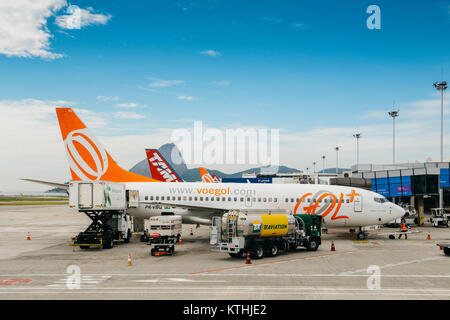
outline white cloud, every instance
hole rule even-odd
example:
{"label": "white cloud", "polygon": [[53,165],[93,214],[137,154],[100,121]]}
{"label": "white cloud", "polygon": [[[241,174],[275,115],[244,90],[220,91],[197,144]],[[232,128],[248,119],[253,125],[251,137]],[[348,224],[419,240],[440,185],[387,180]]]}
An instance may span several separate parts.
{"label": "white cloud", "polygon": [[204,55],[214,57],[220,56],[223,55],[219,52],[214,50],[206,50],[199,52]]}
{"label": "white cloud", "polygon": [[47,19],[53,15],[59,10],[66,5],[66,0],[42,0],[38,1],[30,0],[2,0],[0,3],[0,54],[4,54],[10,57],[39,57],[49,59],[61,58],[62,54],[51,52],[50,47],[50,39],[53,37],[47,28]]}
{"label": "white cloud", "polygon": [[99,95],[98,97],[97,95],[97,100],[100,100],[105,102],[110,101],[115,101],[119,100],[119,97],[115,96],[111,97]]}
{"label": "white cloud", "polygon": [[163,88],[170,87],[184,83],[184,81],[182,80],[166,80],[155,78],[148,78],[153,81],[149,84],[148,83],[148,87],[153,88]]}
{"label": "white cloud", "polygon": [[302,23],[298,22],[294,22],[296,23],[292,23],[291,26],[291,27],[295,29],[299,29],[301,30],[306,29],[306,25]]}
{"label": "white cloud", "polygon": [[113,114],[114,118],[123,119],[141,119],[145,118],[145,115],[139,114],[135,112],[116,112]]}
{"label": "white cloud", "polygon": [[67,14],[56,17],[55,23],[62,29],[80,29],[87,26],[94,25],[106,25],[111,18],[111,14],[104,14],[94,13],[94,9],[92,7],[88,7],[85,9],[79,8],[78,6],[70,5],[67,9]]}
{"label": "white cloud", "polygon": [[124,103],[116,104],[117,107],[128,108],[136,108],[138,105],[135,103],[132,102],[128,103]]}
{"label": "white cloud", "polygon": [[183,100],[187,100],[189,101],[194,100],[198,99],[192,96],[187,96],[181,95],[177,97],[179,98],[177,99]]}

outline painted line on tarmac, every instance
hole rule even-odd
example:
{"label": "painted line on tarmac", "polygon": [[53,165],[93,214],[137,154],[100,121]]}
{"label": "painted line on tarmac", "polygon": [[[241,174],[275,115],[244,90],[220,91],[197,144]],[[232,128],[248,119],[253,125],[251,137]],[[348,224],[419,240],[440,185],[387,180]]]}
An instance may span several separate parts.
{"label": "painted line on tarmac", "polygon": [[[380,269],[388,268],[406,265],[415,263],[419,263],[429,261],[445,259],[447,258],[440,256],[436,256],[438,257],[432,257],[407,261],[391,264],[387,264],[383,266],[379,266]],[[341,275],[357,273],[363,272],[367,272],[367,268],[362,268],[364,269],[360,269],[353,271],[349,271],[340,273]]]}
{"label": "painted line on tarmac", "polygon": [[188,273],[191,275],[206,273],[217,272],[231,270],[240,268],[244,268],[261,266],[279,263],[289,262],[301,260],[305,260],[318,258],[327,257],[335,255],[348,254],[356,252],[357,251],[345,251],[341,252],[319,255],[302,257],[286,259],[266,262],[259,263],[253,264],[246,264],[238,266],[224,268],[208,270],[196,272],[194,272]]}

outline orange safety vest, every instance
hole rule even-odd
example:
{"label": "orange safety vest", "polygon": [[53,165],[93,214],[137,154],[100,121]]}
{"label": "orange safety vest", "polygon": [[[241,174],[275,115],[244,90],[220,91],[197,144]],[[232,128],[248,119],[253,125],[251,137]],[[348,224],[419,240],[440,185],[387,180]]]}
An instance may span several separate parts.
{"label": "orange safety vest", "polygon": [[405,223],[402,223],[400,227],[401,229],[401,231],[407,231],[407,228]]}

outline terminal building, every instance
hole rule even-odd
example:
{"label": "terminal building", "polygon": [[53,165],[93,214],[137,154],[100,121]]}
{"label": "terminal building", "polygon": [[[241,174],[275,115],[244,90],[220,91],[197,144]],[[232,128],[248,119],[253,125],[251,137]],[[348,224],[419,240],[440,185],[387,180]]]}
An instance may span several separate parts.
{"label": "terminal building", "polygon": [[407,163],[391,165],[359,164],[351,167],[351,177],[362,179],[371,181],[371,190],[384,196],[394,202],[408,204],[414,206],[420,215],[431,210],[430,209],[439,207],[439,189],[443,188],[443,204],[450,204],[450,192],[449,167],[450,163],[446,162],[426,162],[424,163]]}

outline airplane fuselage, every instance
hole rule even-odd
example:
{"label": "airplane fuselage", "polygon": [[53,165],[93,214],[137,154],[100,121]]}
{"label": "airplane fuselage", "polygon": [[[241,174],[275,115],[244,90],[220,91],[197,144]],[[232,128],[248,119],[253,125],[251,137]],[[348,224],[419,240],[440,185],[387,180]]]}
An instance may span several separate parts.
{"label": "airplane fuselage", "polygon": [[164,213],[172,213],[182,215],[185,222],[208,224],[211,216],[220,214],[221,210],[283,210],[290,214],[302,213],[323,215],[324,225],[328,227],[355,227],[384,224],[404,215],[404,209],[390,202],[386,201],[384,197],[376,193],[359,188],[330,185],[302,184],[252,184],[218,183],[213,184],[195,183],[137,182],[139,183],[127,183],[127,189],[139,191],[140,204],[138,208],[130,210],[130,214],[146,218]]}

